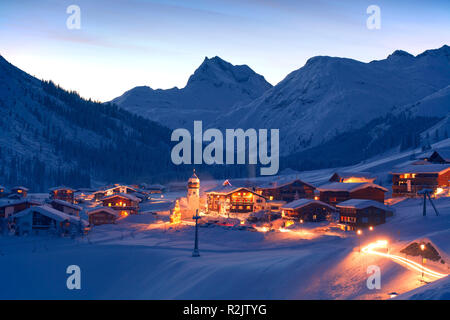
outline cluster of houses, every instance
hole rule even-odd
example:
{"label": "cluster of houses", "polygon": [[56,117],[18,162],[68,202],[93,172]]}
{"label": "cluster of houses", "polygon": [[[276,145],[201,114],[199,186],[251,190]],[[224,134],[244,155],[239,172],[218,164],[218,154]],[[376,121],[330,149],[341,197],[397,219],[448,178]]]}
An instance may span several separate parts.
{"label": "cluster of houses", "polygon": [[[262,183],[254,182],[233,182],[227,179],[221,184],[200,194],[200,180],[194,172],[187,184],[187,196],[176,201],[176,206],[172,211],[171,222],[179,222],[183,219],[190,219],[197,212],[212,216],[222,216],[250,221],[261,219],[284,219],[285,221],[316,222],[328,220],[337,221],[342,230],[354,230],[385,223],[387,217],[393,215],[393,209],[384,203],[388,189],[376,183],[377,176],[364,172],[334,172],[327,183],[317,186],[297,178],[280,177],[276,180]],[[63,186],[51,188],[48,197],[42,201],[37,201],[28,197],[28,189],[21,186],[13,187],[8,191],[0,185],[0,231],[13,230],[17,234],[24,234],[42,230],[52,230],[58,233],[84,233],[94,226],[114,223],[119,219],[139,213],[140,203],[149,199],[150,195],[165,192],[163,185],[126,185],[117,184],[93,190],[85,189],[77,190]],[[428,155],[391,171],[392,179],[392,197],[421,197],[422,190],[427,189],[433,196],[450,196],[450,150],[436,150]]]}
{"label": "cluster of houses", "polygon": [[[228,179],[221,185],[205,191],[205,211],[209,214],[216,214],[234,217],[264,217],[263,212],[271,216],[278,214],[282,219],[306,222],[311,222],[337,219],[342,230],[353,230],[378,225],[386,222],[386,218],[393,215],[394,210],[384,203],[388,189],[375,183],[377,176],[366,172],[335,172],[326,184],[317,186],[297,178],[289,179],[284,178],[261,184],[247,182],[248,185],[232,184]],[[428,189],[432,195],[450,195],[450,150],[435,150],[427,156],[391,171],[392,179],[392,197],[422,197],[421,190]]]}
{"label": "cluster of houses", "polygon": [[[288,220],[306,222],[316,222],[334,219],[335,214],[339,213],[340,223],[348,230],[384,223],[385,217],[392,214],[392,210],[384,204],[385,196],[387,189],[374,183],[375,178],[370,174],[362,173],[338,172],[331,177],[329,183],[318,187],[297,178],[289,179],[280,179],[276,181],[250,187],[234,186],[227,180],[221,185],[205,192],[206,199],[206,210],[208,214],[214,214],[227,215],[233,217],[247,217],[263,216],[261,212]],[[360,181],[358,182],[345,182],[347,181]]]}
{"label": "cluster of houses", "polygon": [[147,199],[150,194],[163,192],[164,188],[160,186],[146,186],[142,187],[117,184],[95,190],[76,190],[69,187],[62,186],[49,189],[49,197],[43,201],[38,201],[27,197],[28,189],[21,187],[11,188],[11,192],[5,192],[5,188],[1,188],[1,195],[4,199],[0,204],[0,232],[13,231],[19,235],[28,234],[42,230],[51,230],[59,234],[72,234],[76,233],[83,234],[89,231],[92,226],[115,223],[119,219],[139,212],[139,203]]}

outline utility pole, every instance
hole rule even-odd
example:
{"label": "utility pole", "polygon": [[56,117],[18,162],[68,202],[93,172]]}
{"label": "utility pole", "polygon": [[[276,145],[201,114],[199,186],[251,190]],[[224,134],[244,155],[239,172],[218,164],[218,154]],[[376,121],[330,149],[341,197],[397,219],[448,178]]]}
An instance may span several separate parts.
{"label": "utility pole", "polygon": [[423,189],[417,193],[422,194],[423,194],[423,215],[425,218],[426,214],[426,203],[427,197],[435,212],[436,216],[439,216],[439,213],[432,200],[429,193],[434,191],[430,189]]}
{"label": "utility pole", "polygon": [[194,257],[198,257],[200,256],[198,248],[198,219],[200,219],[200,217],[198,214],[198,208],[196,211],[196,215],[192,218],[196,220],[195,227],[195,240],[194,249],[192,255]]}

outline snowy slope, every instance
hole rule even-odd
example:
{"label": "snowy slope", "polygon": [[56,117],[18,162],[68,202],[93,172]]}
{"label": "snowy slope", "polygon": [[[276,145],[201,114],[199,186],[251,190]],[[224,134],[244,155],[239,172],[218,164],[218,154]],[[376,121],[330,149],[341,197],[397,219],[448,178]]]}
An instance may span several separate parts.
{"label": "snowy slope", "polygon": [[395,108],[416,102],[448,86],[450,82],[450,46],[444,46],[439,49],[426,51],[415,57],[403,51],[396,51],[384,60],[364,63],[350,59],[322,56],[309,59],[305,66],[291,73],[281,82],[247,105],[237,107],[216,121],[215,126],[222,128],[233,128],[237,127],[250,128],[280,128],[281,153],[286,154],[319,144],[340,133],[361,127],[371,120],[389,114]]}
{"label": "snowy slope", "polygon": [[202,120],[210,122],[223,112],[227,112],[232,106],[238,103],[247,103],[258,97],[272,86],[264,78],[245,65],[234,66],[218,57],[206,58],[199,67],[189,79],[186,86],[182,89],[174,88],[166,90],[159,89],[155,90],[149,87],[136,87],[126,92],[121,96],[111,101],[129,111],[159,122],[169,127],[174,128],[191,124],[195,120]]}
{"label": "snowy slope", "polygon": [[[0,56],[0,183],[10,187],[14,185],[25,185],[37,191],[61,184],[89,187],[90,177],[102,181],[108,180],[137,178],[136,175],[148,176],[156,171],[154,164],[167,165],[169,158],[163,158],[154,154],[169,154],[169,130],[153,122],[138,117],[116,107],[85,100],[75,93],[66,91],[50,83],[36,79],[15,67]],[[119,157],[120,149],[127,151],[127,158]]]}

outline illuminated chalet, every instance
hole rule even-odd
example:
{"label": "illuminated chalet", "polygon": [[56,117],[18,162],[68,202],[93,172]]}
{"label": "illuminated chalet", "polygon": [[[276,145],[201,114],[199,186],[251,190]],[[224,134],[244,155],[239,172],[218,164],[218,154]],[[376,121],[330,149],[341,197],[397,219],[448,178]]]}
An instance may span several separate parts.
{"label": "illuminated chalet", "polygon": [[397,169],[392,172],[392,197],[416,197],[421,195],[418,192],[424,189],[429,189],[436,193],[442,192],[450,187],[450,164],[429,164],[425,165],[410,165],[403,168]]}
{"label": "illuminated chalet", "polygon": [[50,199],[55,199],[62,200],[67,202],[74,203],[74,194],[75,190],[71,188],[62,186],[58,187],[52,188],[49,191],[49,195]]}
{"label": "illuminated chalet", "polygon": [[25,187],[21,186],[17,186],[12,188],[11,189],[11,196],[17,196],[19,198],[23,198],[27,197],[27,196],[29,189]]}
{"label": "illuminated chalet", "polygon": [[109,207],[115,210],[122,216],[126,216],[130,214],[137,214],[139,209],[139,204],[140,200],[136,197],[132,195],[128,194],[118,193],[119,194],[114,194],[103,198],[102,201],[104,207]]}
{"label": "illuminated chalet", "polygon": [[325,221],[335,210],[335,208],[328,204],[321,201],[310,199],[299,199],[292,202],[286,204],[281,207],[282,213],[282,218],[296,220],[300,220],[312,222]]}
{"label": "illuminated chalet", "polygon": [[343,230],[355,230],[359,228],[366,228],[385,223],[387,217],[393,215],[393,209],[377,201],[361,199],[352,199],[340,203],[335,206],[339,209],[340,219],[340,225]]}
{"label": "illuminated chalet", "polygon": [[206,192],[207,198],[207,206],[209,212],[224,213],[222,214],[231,213],[250,213],[254,211],[256,207],[263,207],[266,201],[265,197],[245,187],[233,187],[227,179],[223,184]]}
{"label": "illuminated chalet", "polygon": [[385,198],[385,194],[388,190],[383,187],[373,183],[344,183],[335,182],[328,184],[324,185],[317,188],[320,193],[320,201],[327,203],[334,206],[338,203],[351,199],[365,199],[377,201],[383,203]]}
{"label": "illuminated chalet", "polygon": [[107,207],[98,207],[91,209],[87,212],[89,219],[89,224],[92,225],[97,226],[95,225],[112,224],[116,222],[116,221],[119,217],[119,213],[115,210],[111,208]]}
{"label": "illuminated chalet", "polygon": [[314,192],[315,188],[314,186],[299,179],[280,179],[280,180],[269,182],[262,185],[256,187],[256,192],[260,194],[270,200],[277,200],[289,202],[293,201],[300,198],[307,198],[311,199],[314,198]]}

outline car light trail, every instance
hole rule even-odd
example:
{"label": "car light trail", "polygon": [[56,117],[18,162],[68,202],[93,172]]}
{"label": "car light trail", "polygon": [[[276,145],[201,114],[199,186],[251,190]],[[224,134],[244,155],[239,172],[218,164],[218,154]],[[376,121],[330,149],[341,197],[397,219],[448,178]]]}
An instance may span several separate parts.
{"label": "car light trail", "polygon": [[377,251],[375,249],[383,248],[387,248],[388,241],[384,240],[378,240],[378,241],[371,243],[363,248],[362,247],[362,252],[381,256],[389,258],[401,264],[403,264],[414,270],[419,271],[417,272],[422,272],[426,275],[434,278],[439,279],[447,276],[447,274],[443,274],[432,270],[416,262],[400,256],[390,254]]}

